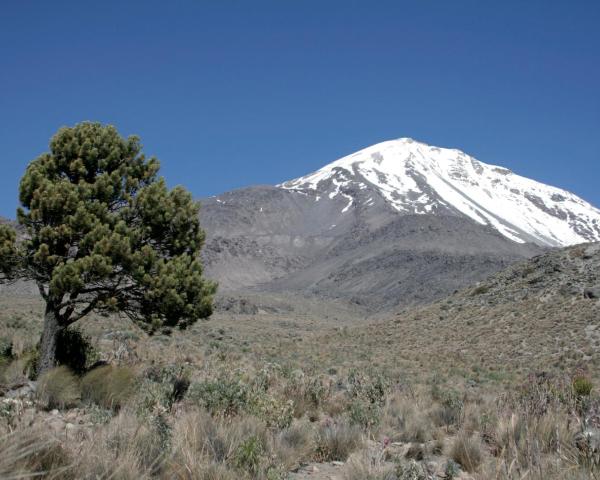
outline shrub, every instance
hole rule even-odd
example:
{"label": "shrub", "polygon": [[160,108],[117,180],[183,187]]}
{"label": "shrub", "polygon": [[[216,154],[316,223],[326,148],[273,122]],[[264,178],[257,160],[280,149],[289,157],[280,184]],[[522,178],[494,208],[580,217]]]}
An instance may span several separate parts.
{"label": "shrub", "polygon": [[444,480],[452,480],[460,474],[460,466],[455,462],[451,459],[449,459],[446,464],[444,471]]}
{"label": "shrub", "polygon": [[464,415],[464,403],[459,393],[453,390],[449,390],[440,393],[441,406],[433,412],[433,419],[436,426],[457,427],[462,423]]}
{"label": "shrub", "polygon": [[385,398],[390,389],[390,385],[387,379],[382,375],[374,372],[368,375],[363,372],[359,372],[355,370],[350,372],[348,379],[348,389],[350,397],[362,399],[372,404],[382,406],[385,402]]}
{"label": "shrub", "polygon": [[339,423],[327,422],[318,429],[316,441],[316,457],[318,461],[345,461],[351,453],[363,445],[363,439],[361,431],[357,427],[347,425],[344,423]]}
{"label": "shrub", "polygon": [[13,358],[13,346],[12,341],[8,338],[4,337],[0,337],[0,363],[4,360],[9,360]]}
{"label": "shrub", "polygon": [[57,408],[61,409],[75,406],[79,401],[81,397],[81,392],[78,378],[65,366],[61,366],[50,370],[43,374],[39,380],[36,392],[36,397],[38,401],[44,408],[51,409]]}
{"label": "shrub", "polygon": [[593,385],[590,379],[582,375],[579,375],[574,378],[572,383],[574,392],[577,397],[587,397],[590,395],[593,388]]}
{"label": "shrub", "polygon": [[268,427],[280,429],[287,428],[291,423],[293,419],[293,401],[279,398],[264,392],[259,392],[252,394],[247,406],[242,405],[242,408],[246,408],[248,412],[253,414],[265,422]]}
{"label": "shrub", "polygon": [[370,403],[360,399],[355,399],[349,403],[347,408],[349,421],[352,425],[356,425],[366,429],[369,429],[378,425],[381,420],[381,407],[376,404]]}
{"label": "shrub", "polygon": [[211,414],[229,416],[237,415],[247,407],[249,394],[248,387],[240,381],[225,379],[211,380],[192,384],[188,390],[187,397],[191,402],[208,410]]}
{"label": "shrub", "polygon": [[77,374],[82,374],[98,359],[98,355],[91,343],[90,339],[86,336],[77,328],[68,328],[61,330],[57,338],[56,360],[59,365],[64,365],[68,367]]}
{"label": "shrub", "polygon": [[265,454],[265,448],[261,441],[261,439],[256,436],[251,436],[241,443],[236,450],[234,458],[234,463],[237,468],[245,472],[256,476],[260,468],[263,455]]}
{"label": "shrub", "polygon": [[475,438],[467,435],[463,432],[456,437],[451,450],[451,458],[462,466],[463,469],[471,473],[475,472],[481,464],[483,457],[483,455],[479,441]]}
{"label": "shrub", "polygon": [[353,425],[357,425],[369,429],[379,424],[384,404],[390,385],[386,378],[379,374],[375,373],[368,375],[364,373],[356,371],[351,371],[348,377],[348,393],[351,400],[347,408],[350,421]]}
{"label": "shrub", "polygon": [[144,372],[144,377],[152,382],[162,385],[161,389],[164,390],[165,402],[165,406],[169,408],[175,403],[181,401],[185,396],[190,386],[190,382],[187,373],[183,367],[179,367],[175,365],[168,365],[170,366],[160,367],[155,366],[151,367]]}
{"label": "shrub", "polygon": [[135,378],[133,373],[129,368],[106,365],[97,368],[87,373],[82,380],[82,399],[93,402],[102,407],[116,411],[120,409],[130,397],[134,390]]}
{"label": "shrub", "polygon": [[428,480],[429,476],[424,469],[422,465],[413,460],[406,463],[401,463],[397,465],[396,470],[396,477],[400,480]]}

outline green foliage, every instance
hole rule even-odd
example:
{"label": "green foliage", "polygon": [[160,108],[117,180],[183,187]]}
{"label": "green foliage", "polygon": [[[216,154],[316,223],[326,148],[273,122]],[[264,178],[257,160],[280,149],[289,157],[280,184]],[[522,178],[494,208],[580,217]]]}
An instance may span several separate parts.
{"label": "green foliage", "polygon": [[82,396],[83,400],[92,402],[104,408],[116,411],[120,409],[130,397],[133,392],[135,384],[135,377],[132,371],[125,367],[118,367],[107,365],[92,370],[83,377],[81,382]]}
{"label": "green foliage", "polygon": [[452,480],[457,477],[460,473],[460,467],[456,462],[451,459],[449,459],[446,464],[444,471],[444,475],[443,479],[446,480]]}
{"label": "green foliage", "polygon": [[235,452],[234,463],[236,467],[246,473],[252,474],[254,477],[259,471],[262,458],[265,453],[265,448],[258,436],[251,436],[241,443]]}
{"label": "green foliage", "polygon": [[593,384],[590,379],[582,375],[578,375],[573,380],[573,391],[577,397],[589,397],[591,393],[593,388]]}
{"label": "green foliage", "polygon": [[61,366],[44,373],[39,379],[36,394],[37,400],[44,408],[51,409],[57,408],[60,409],[74,407],[79,401],[81,397],[81,392],[78,378],[65,366]]}
{"label": "green foliage", "polygon": [[13,345],[11,339],[4,337],[0,337],[0,362],[12,359],[13,355],[12,351]]}
{"label": "green foliage", "polygon": [[439,390],[436,395],[441,404],[439,408],[433,412],[433,419],[438,426],[455,427],[460,426],[463,420],[464,414],[464,402],[460,393],[451,389],[446,390]]}
{"label": "green foliage", "polygon": [[247,411],[265,422],[266,426],[270,428],[282,429],[290,426],[293,419],[293,401],[275,396],[266,392],[259,391],[252,394],[248,401]]}
{"label": "green foliage", "polygon": [[382,375],[375,372],[361,372],[354,370],[349,373],[348,380],[349,394],[351,398],[356,398],[363,399],[369,403],[381,406],[385,403],[385,398],[390,389],[390,382]]}
{"label": "green foliage", "polygon": [[390,389],[390,385],[387,379],[380,374],[374,373],[368,374],[364,372],[352,371],[348,377],[348,392],[350,399],[347,410],[351,424],[360,426],[369,429],[379,424],[386,396]]}
{"label": "green foliage", "polygon": [[98,355],[91,343],[90,337],[85,336],[78,328],[66,328],[61,330],[58,336],[57,341],[56,360],[59,365],[65,365],[77,374],[81,375],[98,359]]}
{"label": "green foliage", "polygon": [[422,465],[413,460],[406,463],[401,463],[397,465],[396,470],[396,475],[399,480],[428,480],[428,475]]}
{"label": "green foliage", "polygon": [[[154,158],[145,158],[137,137],[122,138],[114,127],[86,122],[70,128],[61,128],[50,142],[50,152],[43,154],[30,163],[20,183],[20,200],[23,207],[18,212],[18,221],[26,228],[27,238],[23,243],[23,267],[27,277],[43,286],[42,293],[62,326],[67,326],[92,311],[105,312],[117,310],[124,313],[149,331],[177,326],[184,328],[198,319],[210,316],[215,284],[204,279],[200,255],[205,236],[199,225],[198,205],[184,188],[177,187],[169,192],[164,179],[157,177],[160,163]],[[10,234],[2,227],[0,238],[3,258],[12,251]]]}
{"label": "green foliage", "polygon": [[382,412],[381,408],[379,405],[367,402],[359,398],[351,400],[347,408],[348,417],[351,424],[359,426],[366,429],[370,429],[380,424]]}
{"label": "green foliage", "polygon": [[164,367],[153,366],[146,370],[138,387],[134,401],[138,416],[151,418],[158,413],[163,412],[168,412],[175,403],[182,400],[188,390],[189,384],[186,373],[183,368],[172,365]]}
{"label": "green foliage", "polygon": [[231,416],[236,415],[247,408],[249,396],[249,387],[240,380],[233,380],[225,378],[214,380],[208,380],[192,384],[189,389],[187,397],[191,402],[208,410],[211,414],[216,415]]}
{"label": "green foliage", "polygon": [[5,281],[13,279],[15,277],[17,268],[19,264],[19,259],[16,241],[16,234],[13,228],[4,224],[0,224],[0,281]]}

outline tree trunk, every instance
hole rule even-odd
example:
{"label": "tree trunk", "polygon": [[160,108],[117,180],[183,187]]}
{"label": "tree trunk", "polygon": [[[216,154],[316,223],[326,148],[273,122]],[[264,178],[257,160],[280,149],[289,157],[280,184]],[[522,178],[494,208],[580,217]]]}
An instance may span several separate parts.
{"label": "tree trunk", "polygon": [[44,324],[40,347],[40,355],[36,373],[39,375],[56,366],[56,353],[58,336],[62,328],[59,322],[57,313],[51,304],[47,302],[44,319]]}

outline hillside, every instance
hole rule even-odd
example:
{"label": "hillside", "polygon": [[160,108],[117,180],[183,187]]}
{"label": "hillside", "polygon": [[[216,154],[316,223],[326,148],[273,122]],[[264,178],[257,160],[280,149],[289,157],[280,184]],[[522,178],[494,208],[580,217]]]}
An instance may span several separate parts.
{"label": "hillside", "polygon": [[[312,174],[274,186],[257,186],[237,190],[202,200],[201,221],[208,235],[205,256],[208,275],[219,281],[222,294],[240,298],[249,294],[262,296],[259,303],[269,304],[271,295],[297,295],[344,302],[361,307],[373,313],[426,304],[483,279],[511,264],[544,252],[548,248],[600,240],[600,211],[571,193],[519,176],[504,168],[486,164],[458,150],[439,148],[404,138],[375,145],[328,164]],[[299,308],[291,302],[287,309]]]}
{"label": "hillside", "polygon": [[374,365],[404,372],[442,371],[465,378],[481,380],[500,379],[513,380],[532,371],[564,371],[584,366],[596,377],[600,363],[600,243],[593,243],[555,250],[514,265],[480,283],[427,306],[409,309],[367,325],[339,329],[326,335],[321,333],[300,348],[317,363],[334,363]]}

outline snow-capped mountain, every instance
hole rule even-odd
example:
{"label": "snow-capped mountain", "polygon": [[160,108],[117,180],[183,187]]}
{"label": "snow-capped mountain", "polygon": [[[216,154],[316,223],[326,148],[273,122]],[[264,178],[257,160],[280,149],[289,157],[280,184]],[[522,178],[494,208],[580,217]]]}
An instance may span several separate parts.
{"label": "snow-capped mountain", "polygon": [[564,246],[600,240],[600,210],[573,194],[518,175],[503,167],[485,164],[459,150],[433,147],[406,137],[377,144],[342,158],[309,175],[283,183],[279,187],[300,193],[313,194],[315,203],[325,198],[345,200],[339,214],[348,215],[355,209],[368,210],[384,202],[401,214],[447,214],[467,217],[483,225],[489,225],[506,237],[518,243],[530,242],[545,246]]}

